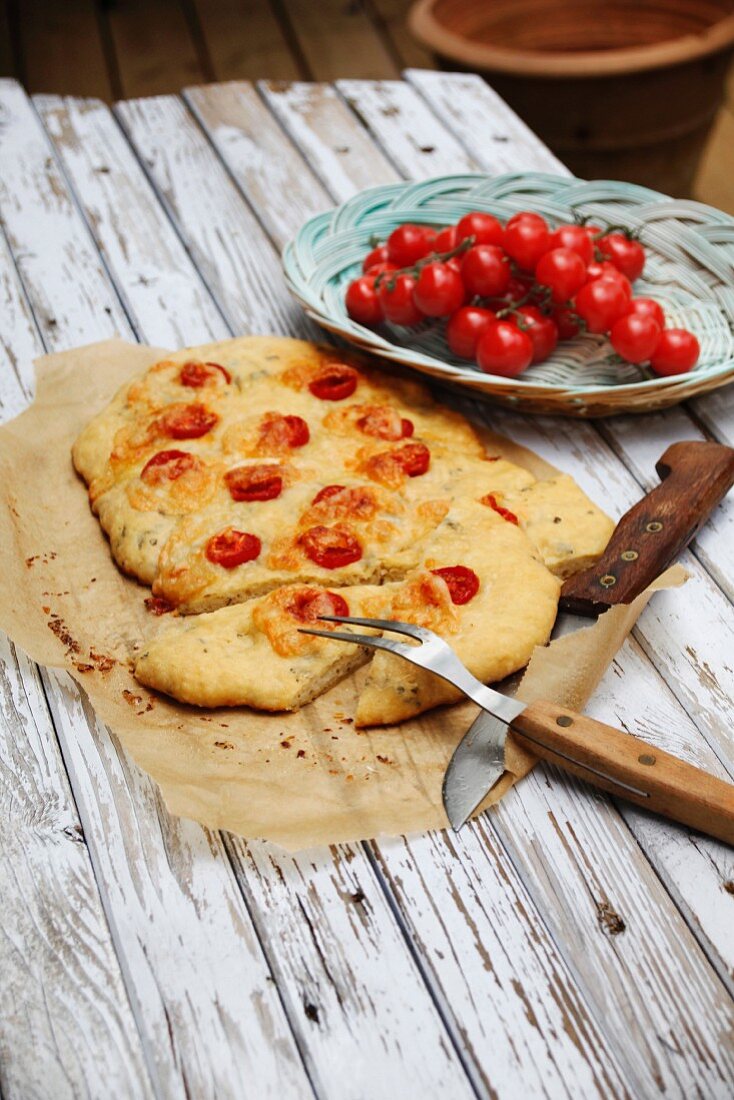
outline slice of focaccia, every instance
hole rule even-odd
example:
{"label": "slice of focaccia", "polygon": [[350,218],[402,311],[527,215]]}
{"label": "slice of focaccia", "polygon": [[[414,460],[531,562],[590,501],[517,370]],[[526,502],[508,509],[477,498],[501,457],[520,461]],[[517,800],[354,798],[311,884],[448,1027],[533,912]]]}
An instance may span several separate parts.
{"label": "slice of focaccia", "polygon": [[[497,681],[526,665],[535,647],[546,643],[556,617],[560,583],[546,568],[532,544],[520,528],[477,502],[456,503],[438,528],[421,568],[393,587],[385,617],[426,626],[446,639],[466,666],[482,682]],[[462,697],[461,692],[435,675],[386,652],[377,652],[370,668],[368,680],[360,696],[355,724],[362,726],[390,724],[410,718],[440,704],[454,702]]]}
{"label": "slice of focaccia", "polygon": [[170,629],[153,640],[138,659],[134,670],[138,680],[185,703],[212,707],[245,705],[269,711],[297,710],[329,688],[369,659],[369,652],[361,647],[298,633],[300,627],[313,625],[319,629],[337,629],[336,625],[318,620],[320,615],[378,615],[389,600],[389,587],[357,586],[337,592],[300,584],[283,587],[263,597],[242,604],[174,622]]}

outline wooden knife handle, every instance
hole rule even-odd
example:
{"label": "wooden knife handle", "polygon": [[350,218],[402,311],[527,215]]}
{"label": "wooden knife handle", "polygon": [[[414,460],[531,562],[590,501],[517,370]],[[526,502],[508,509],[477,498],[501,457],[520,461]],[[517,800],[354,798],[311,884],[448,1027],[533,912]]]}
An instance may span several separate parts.
{"label": "wooden knife handle", "polygon": [[514,736],[531,753],[558,764],[566,770],[604,790],[734,846],[734,784],[725,782],[625,732],[551,703],[540,701],[530,705],[511,725]]}
{"label": "wooden knife handle", "polygon": [[590,568],[569,578],[561,588],[560,609],[583,615],[596,616],[613,604],[629,603],[653,581],[671,562],[675,561],[734,483],[734,449],[713,442],[692,441],[671,444],[655,466],[662,481],[621,518],[602,557]]}

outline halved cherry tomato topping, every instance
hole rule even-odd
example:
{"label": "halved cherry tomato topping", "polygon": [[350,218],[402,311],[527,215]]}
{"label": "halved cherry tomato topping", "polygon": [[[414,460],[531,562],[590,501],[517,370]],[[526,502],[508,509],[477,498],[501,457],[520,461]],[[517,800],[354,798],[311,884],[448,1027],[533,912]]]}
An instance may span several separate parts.
{"label": "halved cherry tomato topping", "polygon": [[406,474],[410,477],[420,476],[426,473],[430,464],[430,451],[424,443],[413,442],[404,445],[395,452],[395,456]]}
{"label": "halved cherry tomato topping", "polygon": [[388,406],[368,406],[367,412],[356,421],[356,426],[362,433],[377,438],[389,440],[395,440],[414,434],[414,425],[409,419],[401,418],[398,411]]}
{"label": "halved cherry tomato topping", "polygon": [[466,566],[458,565],[457,566],[437,568],[429,572],[443,579],[447,585],[452,603],[456,605],[463,605],[467,603],[475,596],[479,589],[480,583],[478,576],[473,570]]}
{"label": "halved cherry tomato topping", "polygon": [[269,412],[264,415],[260,424],[259,432],[261,449],[265,451],[269,449],[277,451],[286,448],[300,448],[309,442],[310,434],[308,426],[305,420],[298,416],[289,414],[284,416],[278,413]]}
{"label": "halved cherry tomato topping", "polygon": [[[292,598],[284,609],[300,622],[312,622],[318,620],[324,615],[349,616],[349,607],[346,601],[340,594],[319,589],[305,589],[295,592]],[[324,627],[328,629],[330,624],[324,622]]]}
{"label": "halved cherry tomato topping", "polygon": [[514,513],[500,505],[493,494],[488,494],[481,498],[480,503],[487,505],[500,515],[504,519],[509,522],[519,526],[519,522],[518,518]]}
{"label": "halved cherry tomato topping", "polygon": [[195,455],[179,450],[165,450],[159,452],[152,457],[142,469],[140,476],[145,483],[152,485],[161,484],[164,480],[175,481],[190,470],[201,466],[201,462]]}
{"label": "halved cherry tomato topping", "polygon": [[266,501],[278,498],[283,491],[283,481],[282,472],[278,466],[264,464],[239,467],[228,471],[223,477],[233,500],[239,502],[246,502]]}
{"label": "halved cherry tomato topping", "polygon": [[309,391],[316,397],[323,400],[337,401],[342,400],[352,395],[356,390],[359,378],[357,372],[346,364],[338,363],[330,363],[323,367],[308,386]]}
{"label": "halved cherry tomato topping", "polygon": [[262,548],[261,540],[255,535],[237,530],[232,527],[228,527],[208,540],[205,551],[205,555],[210,562],[220,565],[229,570],[242,564],[254,560],[259,556]]}
{"label": "halved cherry tomato topping", "polygon": [[179,381],[181,385],[196,388],[200,388],[222,376],[229,385],[231,381],[231,375],[225,368],[218,364],[211,362],[204,363],[196,361],[190,361],[184,364],[179,375]]}
{"label": "halved cherry tomato topping", "polygon": [[161,434],[176,439],[187,439],[198,438],[208,433],[219,421],[218,415],[203,405],[196,404],[173,406],[162,414],[155,422],[155,426]]}
{"label": "halved cherry tomato topping", "polygon": [[307,557],[320,567],[328,569],[340,568],[362,559],[363,552],[361,544],[348,528],[341,526],[330,527],[318,525],[308,529],[300,536],[299,541]]}
{"label": "halved cherry tomato topping", "polygon": [[161,616],[174,610],[174,605],[166,599],[162,597],[158,597],[150,596],[144,600],[144,604],[148,612],[157,616]]}
{"label": "halved cherry tomato topping", "polygon": [[323,487],[313,498],[312,505],[314,505],[326,499],[328,499],[342,492],[346,488],[342,485],[334,484]]}

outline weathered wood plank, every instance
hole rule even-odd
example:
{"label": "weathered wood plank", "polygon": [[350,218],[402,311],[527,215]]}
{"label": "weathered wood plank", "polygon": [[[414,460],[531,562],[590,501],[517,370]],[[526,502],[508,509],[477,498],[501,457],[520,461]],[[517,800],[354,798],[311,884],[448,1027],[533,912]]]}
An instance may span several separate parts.
{"label": "weathered wood plank", "polygon": [[286,16],[308,66],[307,77],[323,81],[334,80],[354,72],[356,65],[361,75],[374,79],[397,77],[400,71],[360,0],[346,4],[341,0],[321,0],[317,5],[308,0],[287,0],[285,7]]}
{"label": "weathered wood plank", "polygon": [[[368,901],[371,923],[369,951],[361,938],[348,900],[333,885],[341,880],[327,857],[319,867],[307,859],[300,874],[317,896],[334,900],[319,913],[321,946],[286,869],[301,864],[267,848],[262,874],[256,881],[239,866],[238,872],[265,951],[275,973],[291,1021],[317,1088],[327,1096],[378,1097],[383,1084],[366,1076],[379,1054],[385,1074],[406,1094],[471,1096],[471,1089],[431,997],[406,949],[365,853],[357,847],[344,854]],[[114,138],[120,132],[108,110],[100,103],[63,102],[42,96],[38,106],[55,139],[66,172],[107,259],[112,278],[127,298],[137,286],[139,250],[146,247],[142,235],[158,234],[165,243],[168,220],[129,148]],[[178,292],[160,295],[154,281],[136,291],[136,310],[151,324],[179,333],[180,342],[191,343],[203,339],[199,319],[188,311],[192,295],[202,289],[201,279],[177,238],[164,245],[161,262],[177,270]],[[312,1002],[321,1022],[315,1029],[300,992],[308,980],[321,997]],[[334,960],[324,946],[341,944],[346,970],[334,984]],[[103,190],[88,169],[105,152],[107,168]],[[136,773],[142,787],[133,786],[133,808],[142,802],[148,781]],[[211,319],[210,339],[227,335],[222,321]],[[153,844],[144,856],[147,866],[155,866],[161,845]],[[284,952],[284,942],[298,945],[291,970]],[[410,1042],[416,1026],[431,1054]],[[191,829],[203,837],[203,831],[187,822],[176,822],[177,830]],[[273,917],[276,899],[284,922],[282,928]],[[125,248],[118,248],[123,207]],[[198,962],[217,971],[217,988],[223,975],[217,964]],[[230,907],[220,905],[216,918],[225,920]],[[212,944],[221,942],[223,929],[209,936]],[[192,979],[181,966],[182,981],[190,986]],[[138,297],[147,291],[151,299],[145,307]],[[347,1072],[362,1067],[353,1082]],[[382,1021],[389,1015],[392,1025],[387,1032]],[[133,932],[125,936],[130,952]]]}
{"label": "weathered wood plank", "polygon": [[[590,437],[583,436],[581,441],[575,438],[575,426],[566,424],[565,433],[547,456],[558,465],[571,470],[597,499],[610,500],[609,486],[600,483],[606,475],[617,481],[627,482],[628,504],[639,494],[623,467],[615,461],[588,425],[582,426]],[[631,898],[636,896],[637,909],[647,909],[647,894],[656,881],[647,864],[639,859],[639,851],[613,810],[603,803],[602,812],[612,835],[601,848],[601,858],[610,877],[607,890],[614,890],[616,877],[620,872],[617,862],[620,845],[627,854],[630,866],[635,868]],[[380,130],[385,149],[393,155],[392,141],[385,138],[385,129],[392,135],[396,118],[401,118],[402,107],[408,98],[416,99],[409,88],[399,85],[380,85],[377,106],[372,120],[376,131]],[[561,782],[556,811],[570,813],[575,834],[594,838],[598,844],[598,836],[604,837],[604,829],[599,827],[598,816],[581,797],[571,809],[564,804],[565,788]],[[617,1015],[617,1037],[620,1049],[624,1050],[628,1026],[626,1010],[631,994],[634,1000],[634,982],[639,979],[643,985],[651,984],[644,960],[639,963],[642,972],[633,979],[632,970],[615,992]],[[309,123],[319,131],[310,136],[310,157],[316,160],[320,141],[328,152],[334,139],[335,114],[331,104],[328,111],[328,127],[318,127],[319,112],[318,105],[320,90],[314,86],[308,117]],[[711,874],[707,859],[690,844],[690,860],[699,873],[708,872],[710,885],[715,895],[715,904],[720,905],[722,875],[728,874],[726,867],[719,867]],[[639,943],[649,939],[659,941],[661,951],[674,951],[677,945],[666,927],[667,918],[656,924],[654,919],[647,925]],[[578,890],[580,866],[563,858],[563,850],[555,853],[560,879],[569,876],[568,888]],[[412,135],[418,126],[421,132],[428,132],[431,126],[421,105],[413,102],[404,126]],[[592,996],[596,995],[599,974],[604,972],[604,963],[598,959],[594,962],[586,958],[579,960],[573,956],[573,966],[584,964]],[[587,470],[589,453],[597,457],[597,452],[607,456],[605,465],[597,481],[592,483]],[[279,95],[281,99],[280,116],[286,114],[289,95],[288,89],[270,89],[265,90],[269,98]],[[731,962],[731,950],[726,940],[721,940],[723,955],[717,961],[725,975]],[[658,1000],[649,1010],[645,1002],[644,1012],[652,1012],[657,1015],[659,1026],[667,1017],[667,1006]],[[427,173],[422,170],[422,154],[416,152],[414,162],[406,164],[406,170],[419,177]],[[444,132],[435,119],[432,125],[438,154],[443,156]],[[717,1005],[726,1004],[715,982],[709,985],[709,995]],[[513,434],[515,419],[507,421],[498,415],[496,426]],[[677,718],[679,725],[693,729],[694,742],[696,738],[695,730],[678,707]],[[406,156],[407,143],[403,133],[395,138],[402,157]],[[697,1071],[695,1046],[689,1049],[690,1062],[689,1071],[694,1075]],[[595,921],[595,911],[587,910],[580,920],[579,937],[585,921]],[[350,124],[345,119],[336,140],[346,141]],[[700,904],[699,896],[688,893],[688,902],[694,913]],[[369,118],[369,108],[361,98],[358,104],[358,115]],[[716,757],[702,745],[701,750],[713,768],[717,766]],[[628,724],[635,721],[634,705],[639,706],[639,697],[632,696],[633,709],[626,717]],[[657,679],[647,665],[648,689],[654,684],[657,691]],[[534,438],[530,444],[543,451],[544,438]],[[608,1008],[598,1004],[599,1016],[605,1018],[608,1026]],[[547,422],[547,434],[552,435],[559,422]],[[300,108],[304,91],[298,88],[294,96]],[[681,886],[685,888],[686,874],[677,870]],[[548,900],[542,890],[534,896],[547,904]],[[672,914],[671,918],[686,932],[677,914]],[[683,976],[683,982],[697,981],[694,975]],[[708,924],[714,931],[719,927],[713,918]],[[299,126],[305,125],[302,109],[299,113]],[[668,869],[670,873],[676,870],[674,861],[670,860]],[[676,1067],[668,1067],[664,1072],[676,1075]],[[528,782],[537,786],[540,782],[536,777]],[[382,123],[386,108],[388,123]],[[635,948],[631,948],[631,955],[636,958]],[[569,455],[574,457],[569,468]],[[595,930],[595,923],[591,923],[591,930]],[[612,497],[616,504],[621,499]],[[609,719],[618,722],[618,716]],[[672,828],[661,824],[662,829]],[[704,978],[707,985],[711,978]],[[598,966],[597,977],[593,974]],[[446,147],[451,148],[450,139]],[[562,936],[560,926],[557,933]]]}
{"label": "weathered wood plank", "polygon": [[187,19],[184,7],[179,0],[157,0],[153,5],[144,0],[125,0],[125,2],[108,5],[105,15],[109,25],[122,92],[127,97],[158,94],[175,91],[189,83],[209,80],[213,78],[208,59]]}
{"label": "weathered wood plank", "polygon": [[60,94],[93,95],[109,99],[113,92],[101,37],[95,0],[67,0],[62,4],[49,4],[47,0],[25,0],[22,4],[15,5],[18,30],[21,78],[26,86],[36,92],[53,92]]}
{"label": "weathered wood plank", "polygon": [[[255,1073],[265,1095],[308,1096],[310,1088],[221,839],[187,822],[169,818],[159,803],[154,784],[132,765],[90,712],[84,697],[67,676],[46,675],[47,691],[97,879],[157,1093],[166,1096],[242,1094]],[[70,195],[35,113],[16,85],[3,88],[1,145],[4,166],[0,211],[47,350],[118,334],[132,335],[96,249]],[[71,893],[67,920],[75,919],[77,901]],[[53,273],[67,264],[66,284]]]}
{"label": "weathered wood plank", "polygon": [[[522,915],[513,909],[513,940],[520,944],[507,966],[514,974],[514,982],[500,998],[495,985],[481,1015],[471,1010],[472,994],[468,994],[468,1019],[455,1033],[473,1060],[472,1045],[481,1050],[492,1020],[507,1040],[500,1044],[504,1056],[492,1060],[491,1069],[476,1068],[480,1088],[486,1080],[494,1091],[510,1093],[525,1076],[532,1094],[544,1095],[538,1082],[548,1078],[560,1094],[564,1088],[558,1073],[560,1063],[565,1064],[565,1089],[607,1092],[607,1082],[616,1080],[599,1038],[588,1021],[571,980],[551,946],[525,927]],[[268,921],[281,929],[280,941],[293,945],[278,984],[287,992],[293,1013],[301,1013],[304,1003],[314,1006],[311,1014],[333,1016],[336,1001],[350,1002],[359,987],[347,971],[343,951],[332,961],[334,940],[343,941],[344,901],[354,897],[358,910],[347,904],[347,916],[354,922],[355,912],[359,914],[357,960],[366,948],[362,938],[379,936],[383,954],[394,944],[394,928],[387,937],[373,914],[381,911],[382,902],[374,896],[374,883],[352,847],[339,848],[334,866],[321,855],[294,860],[279,856],[276,865],[308,917],[330,966],[326,975],[319,973],[304,988],[303,967],[294,960],[303,956],[304,947],[292,924],[293,901],[290,893],[275,893],[265,877],[275,858],[265,845],[246,848],[242,842],[233,841],[233,849],[241,854],[245,867],[256,866],[260,885],[252,910],[256,914],[267,908]],[[198,130],[190,117],[188,126],[179,102],[171,99],[123,105],[117,111],[144,164],[151,165],[151,178],[167,198],[172,219],[188,240],[209,242],[211,250],[206,263],[232,275],[232,259],[225,241],[208,233],[209,208],[204,195],[210,188],[219,191],[218,173],[224,175],[224,168],[199,148]],[[549,1001],[550,1008],[537,1008],[544,1021],[533,1041],[516,1033],[527,1008],[517,990],[521,987],[534,1002]],[[550,971],[579,1025],[567,1030],[557,1004],[545,992],[545,975]],[[187,167],[185,196],[168,184],[184,159]],[[503,867],[502,881],[517,881],[510,865]],[[278,314],[281,290],[275,285],[273,320]],[[245,891],[252,890],[252,873],[243,877]],[[248,271],[244,268],[237,281],[248,285]],[[314,202],[320,202],[318,186],[314,183]],[[365,1035],[366,1048],[371,1050],[372,1035]],[[313,860],[320,871],[314,881]],[[507,908],[503,897],[494,903]],[[278,968],[279,951],[272,964]],[[317,1034],[311,1042],[324,1042]],[[422,903],[431,906],[427,895]],[[199,203],[191,196],[202,195]],[[251,238],[253,248],[261,247]]]}
{"label": "weathered wood plank", "polygon": [[289,46],[281,24],[268,0],[220,0],[214,3],[208,0],[193,0],[213,70],[213,79],[220,82],[236,79],[252,80],[265,78],[283,80],[298,79],[306,74],[299,59]]}

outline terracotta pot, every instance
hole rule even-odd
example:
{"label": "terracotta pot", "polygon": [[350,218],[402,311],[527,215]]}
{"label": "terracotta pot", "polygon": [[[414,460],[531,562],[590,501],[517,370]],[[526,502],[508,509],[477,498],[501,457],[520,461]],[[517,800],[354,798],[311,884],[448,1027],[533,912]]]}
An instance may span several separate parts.
{"label": "terracotta pot", "polygon": [[412,7],[408,21],[414,34],[451,67],[479,71],[576,174],[584,177],[628,179],[677,195],[689,195],[699,158],[724,92],[724,82],[734,47],[734,0],[569,0],[421,0]]}

